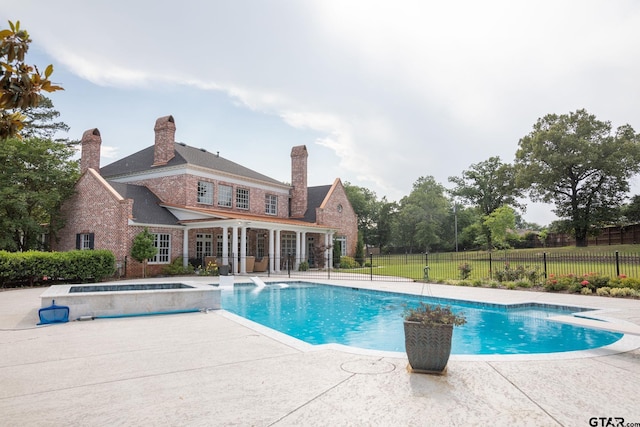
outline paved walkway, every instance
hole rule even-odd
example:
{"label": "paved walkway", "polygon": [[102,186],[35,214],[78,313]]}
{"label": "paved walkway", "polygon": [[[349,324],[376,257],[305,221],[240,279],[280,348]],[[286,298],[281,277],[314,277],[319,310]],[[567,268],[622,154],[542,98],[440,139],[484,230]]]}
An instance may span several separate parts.
{"label": "paved walkway", "polygon": [[[92,320],[36,327],[42,289],[0,291],[0,425],[4,426],[223,425],[256,426],[429,426],[434,425],[589,426],[591,417],[623,417],[625,423],[640,423],[640,336],[625,335],[625,352],[613,354],[608,350],[525,360],[521,357],[451,357],[446,376],[408,374],[406,356],[341,351],[329,347],[315,350],[276,339],[276,335],[249,327],[225,311],[146,317]],[[640,301],[584,296],[390,282],[353,282],[346,285],[495,302],[533,301],[586,306],[601,310],[600,317],[623,320],[624,327],[633,329],[640,324]]]}

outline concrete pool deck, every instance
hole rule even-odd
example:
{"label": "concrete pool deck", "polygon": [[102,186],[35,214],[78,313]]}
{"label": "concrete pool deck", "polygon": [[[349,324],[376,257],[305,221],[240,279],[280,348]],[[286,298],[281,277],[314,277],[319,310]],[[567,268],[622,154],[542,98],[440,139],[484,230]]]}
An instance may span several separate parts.
{"label": "concrete pool deck", "polygon": [[[310,350],[276,338],[273,334],[241,322],[225,311],[82,321],[36,327],[43,288],[0,291],[0,425],[246,425],[250,426],[329,425],[378,425],[383,426],[472,425],[590,426],[590,418],[624,418],[624,423],[640,423],[640,336],[630,334],[629,349],[623,353],[597,352],[566,357],[476,359],[452,356],[445,376],[433,376],[407,373],[407,357],[351,352],[327,347]],[[598,316],[618,320],[633,333],[640,327],[640,301],[602,297],[460,287],[404,282],[355,282],[316,280],[317,282],[462,299],[504,303],[536,302],[589,307],[599,310]],[[217,278],[203,277],[202,283],[215,283]],[[268,281],[288,279],[272,277]]]}

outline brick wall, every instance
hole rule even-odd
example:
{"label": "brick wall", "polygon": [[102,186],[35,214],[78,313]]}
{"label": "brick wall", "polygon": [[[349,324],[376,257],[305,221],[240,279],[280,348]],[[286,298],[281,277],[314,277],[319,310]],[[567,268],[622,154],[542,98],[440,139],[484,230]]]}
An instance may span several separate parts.
{"label": "brick wall", "polygon": [[132,214],[132,200],[118,198],[117,194],[111,191],[106,183],[93,169],[89,169],[80,179],[75,187],[76,193],[63,204],[62,211],[66,220],[64,228],[59,231],[57,241],[52,242],[55,250],[64,251],[76,249],[76,233],[94,233],[94,239],[95,249],[106,249],[112,251],[118,260],[124,259],[129,247],[127,240],[127,223]]}
{"label": "brick wall", "polygon": [[[337,179],[333,186],[328,197],[328,201],[324,204],[323,208],[317,208],[317,224],[326,225],[339,230],[336,235],[346,236],[347,242],[347,249],[346,251],[349,256],[354,256],[358,237],[357,224],[357,217],[348,199],[341,181]],[[340,212],[338,206],[343,206]]]}

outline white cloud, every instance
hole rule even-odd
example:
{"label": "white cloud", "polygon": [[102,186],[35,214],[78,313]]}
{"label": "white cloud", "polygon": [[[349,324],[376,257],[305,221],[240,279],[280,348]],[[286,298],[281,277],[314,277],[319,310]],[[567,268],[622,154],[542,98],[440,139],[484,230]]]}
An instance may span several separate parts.
{"label": "white cloud", "polygon": [[[640,128],[637,116],[640,105],[640,62],[636,30],[640,27],[640,7],[635,1],[602,2],[593,0],[518,2],[504,0],[432,2],[364,0],[322,0],[306,2],[199,1],[185,0],[177,7],[149,7],[119,0],[82,3],[59,0],[46,3],[27,0],[12,5],[11,14],[20,18],[34,40],[51,55],[53,61],[94,84],[117,89],[144,88],[155,93],[165,91],[177,108],[206,109],[206,105],[192,105],[180,96],[182,87],[229,95],[231,109],[251,111],[282,120],[285,124],[308,133],[320,150],[330,150],[339,160],[337,165],[327,165],[320,173],[339,173],[343,179],[396,199],[408,193],[417,177],[431,175],[447,186],[447,176],[456,175],[473,164],[495,155],[511,162],[519,138],[528,133],[536,119],[548,113],[565,113],[584,107],[601,119]],[[126,105],[114,105],[110,116],[149,114],[128,109]],[[282,144],[310,143],[282,137]],[[189,122],[190,116],[177,118],[179,123]],[[254,138],[276,141],[260,133]],[[189,135],[193,141],[204,137]],[[140,141],[142,149],[150,140]]]}

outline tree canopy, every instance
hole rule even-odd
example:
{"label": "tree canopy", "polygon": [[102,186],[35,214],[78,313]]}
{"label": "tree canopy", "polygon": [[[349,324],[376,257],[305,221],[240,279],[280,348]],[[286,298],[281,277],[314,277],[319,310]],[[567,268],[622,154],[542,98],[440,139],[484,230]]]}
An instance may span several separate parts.
{"label": "tree canopy", "polygon": [[431,250],[432,246],[443,244],[446,227],[443,226],[448,217],[451,207],[449,200],[445,197],[445,188],[431,176],[419,178],[413,185],[413,189],[409,195],[402,198],[400,202],[398,212],[395,216],[394,227],[394,238],[397,246],[404,246],[406,250],[412,251],[417,249],[426,251]]}
{"label": "tree canopy", "polygon": [[555,204],[555,214],[569,221],[576,240],[576,246],[586,246],[589,233],[597,224],[613,220],[617,209],[624,200],[629,189],[629,178],[640,170],[640,138],[629,125],[620,126],[613,134],[610,122],[597,120],[595,116],[583,109],[563,115],[549,114],[536,122],[531,133],[520,139],[516,154],[517,184],[528,191],[531,200]]}
{"label": "tree canopy", "polygon": [[13,23],[9,20],[9,28],[0,30],[0,141],[18,135],[24,125],[25,116],[21,112],[29,108],[38,106],[41,101],[41,92],[52,92],[64,89],[59,86],[53,84],[49,79],[53,72],[53,65],[48,65],[42,74],[36,66],[25,64],[25,57],[28,51],[31,40],[27,31],[20,28],[20,22]]}
{"label": "tree canopy", "polygon": [[460,177],[451,176],[448,180],[456,185],[450,192],[455,197],[478,209],[480,214],[479,225],[484,235],[486,245],[491,249],[493,245],[493,239],[491,228],[487,227],[486,218],[497,210],[504,206],[522,207],[516,198],[521,196],[521,191],[516,186],[515,171],[512,165],[504,163],[496,156],[484,161],[471,165],[469,169],[463,171]]}
{"label": "tree canopy", "polygon": [[12,251],[23,251],[33,249],[43,249],[41,236],[48,231],[53,235],[61,226],[59,210],[62,202],[73,193],[75,183],[79,175],[78,162],[71,160],[75,153],[67,144],[39,138],[24,139],[10,138],[0,143],[0,249]]}

